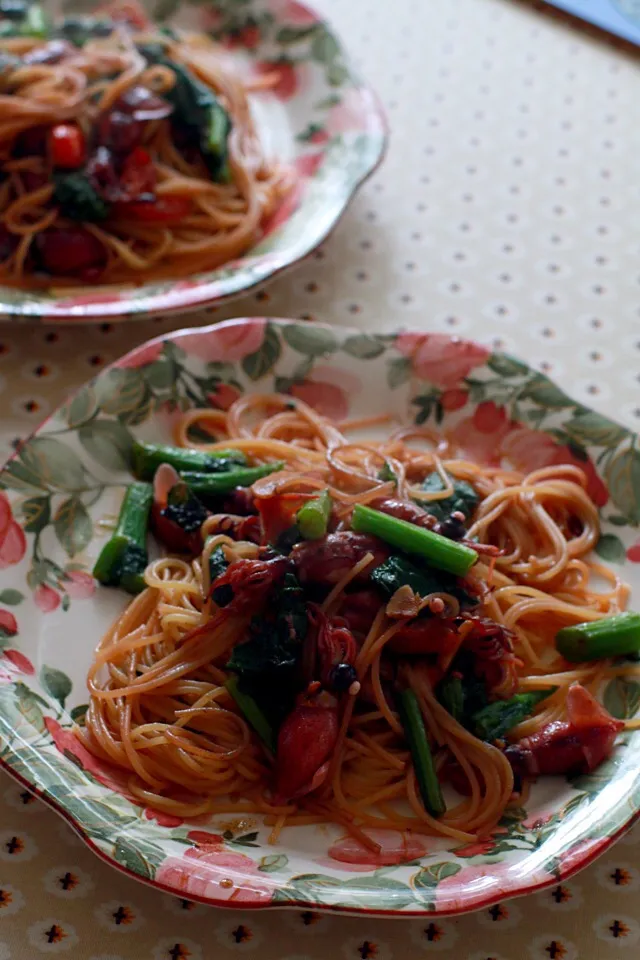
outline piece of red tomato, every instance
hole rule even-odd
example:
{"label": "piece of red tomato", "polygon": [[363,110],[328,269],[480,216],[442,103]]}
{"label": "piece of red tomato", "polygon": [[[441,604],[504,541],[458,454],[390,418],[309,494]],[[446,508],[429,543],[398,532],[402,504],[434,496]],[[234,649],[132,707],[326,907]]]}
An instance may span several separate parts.
{"label": "piece of red tomato", "polygon": [[189,215],[192,210],[192,203],[189,198],[178,196],[161,196],[154,200],[117,203],[114,207],[115,214],[124,219],[150,223],[163,223],[176,222]]}
{"label": "piece of red tomato", "polygon": [[52,127],[49,136],[49,147],[51,159],[54,167],[61,169],[74,170],[83,166],[86,158],[86,144],[84,134],[78,125],[71,123],[61,123]]}

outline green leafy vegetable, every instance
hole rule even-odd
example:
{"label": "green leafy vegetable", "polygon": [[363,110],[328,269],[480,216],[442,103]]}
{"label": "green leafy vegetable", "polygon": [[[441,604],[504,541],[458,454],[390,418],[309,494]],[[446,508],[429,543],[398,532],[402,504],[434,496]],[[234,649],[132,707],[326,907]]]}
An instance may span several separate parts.
{"label": "green leafy vegetable", "polygon": [[[453,494],[446,498],[427,502],[422,500],[420,502],[427,510],[441,522],[448,518],[453,512],[460,511],[464,514],[466,522],[471,518],[479,502],[480,498],[472,486],[466,481],[450,478],[453,486]],[[436,492],[444,490],[445,486],[439,474],[435,471],[427,476],[422,485],[423,490],[427,492]]]}
{"label": "green leafy vegetable", "polygon": [[213,550],[209,558],[209,569],[210,583],[213,584],[217,578],[225,573],[229,565],[228,561],[227,561],[223,550],[220,546]]}
{"label": "green leafy vegetable", "polygon": [[162,513],[164,517],[175,523],[186,533],[198,531],[208,516],[208,511],[185,482],[181,482],[174,485],[168,493],[166,506]]}
{"label": "green leafy vegetable", "polygon": [[393,555],[374,569],[370,575],[371,582],[383,595],[386,599],[390,599],[400,587],[407,585],[422,598],[434,593],[447,593],[456,597],[463,606],[469,607],[477,604],[477,600],[465,592],[458,584],[456,578],[444,573],[430,569],[424,570],[420,569],[407,558],[397,555]]}
{"label": "green leafy vegetable", "polygon": [[60,206],[61,213],[66,217],[73,220],[88,222],[100,222],[108,216],[109,208],[105,201],[100,197],[84,174],[75,172],[62,174],[54,172],[54,189],[53,196],[54,202]]}
{"label": "green leafy vegetable", "polygon": [[275,728],[293,708],[296,686],[297,669],[308,627],[306,607],[303,592],[295,576],[288,573],[278,594],[272,597],[270,608],[278,612],[274,616],[257,618],[252,623],[249,639],[235,646],[226,668],[239,675],[239,688],[252,696]]}
{"label": "green leafy vegetable", "polygon": [[225,683],[226,689],[233,698],[248,722],[271,752],[275,753],[276,742],[273,728],[257,702],[252,696],[242,690],[237,677],[231,675]]}
{"label": "green leafy vegetable", "polygon": [[208,168],[212,179],[219,182],[230,182],[230,171],[228,159],[228,139],[232,124],[228,114],[212,91],[194,76],[188,68],[169,59],[160,44],[141,44],[138,49],[149,63],[170,67],[176,78],[175,85],[163,95],[174,107],[174,122],[192,131]]}
{"label": "green leafy vegetable", "polygon": [[486,741],[492,741],[502,737],[511,729],[532,714],[537,704],[549,696],[556,688],[534,691],[517,694],[507,700],[499,700],[489,704],[473,714],[471,721],[471,727],[476,736]]}

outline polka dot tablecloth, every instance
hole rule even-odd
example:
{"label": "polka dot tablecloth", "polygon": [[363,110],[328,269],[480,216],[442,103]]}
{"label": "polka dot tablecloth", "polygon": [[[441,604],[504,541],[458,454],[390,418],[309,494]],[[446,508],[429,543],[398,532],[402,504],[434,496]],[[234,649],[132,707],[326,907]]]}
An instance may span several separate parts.
{"label": "polka dot tablecloth", "polygon": [[[364,187],[331,238],[305,262],[267,287],[221,308],[189,317],[190,324],[254,313],[327,320],[339,325],[381,330],[402,326],[447,331],[511,350],[550,375],[578,399],[634,428],[640,428],[640,199],[638,181],[640,79],[636,52],[616,41],[576,25],[545,6],[518,0],[323,0],[317,4],[346,39],[360,68],[380,93],[389,116],[392,140],[384,166]],[[0,778],[0,960],[36,960],[40,955],[61,953],[87,960],[224,960],[243,953],[266,960],[387,960],[438,954],[458,960],[574,960],[615,960],[635,956],[640,944],[640,826],[574,880],[467,917],[430,922],[353,919],[298,912],[261,913],[216,911],[165,896],[125,878],[95,858],[62,821],[3,774]],[[74,389],[101,367],[144,340],[181,324],[176,319],[84,327],[0,326],[0,451],[4,456]]]}

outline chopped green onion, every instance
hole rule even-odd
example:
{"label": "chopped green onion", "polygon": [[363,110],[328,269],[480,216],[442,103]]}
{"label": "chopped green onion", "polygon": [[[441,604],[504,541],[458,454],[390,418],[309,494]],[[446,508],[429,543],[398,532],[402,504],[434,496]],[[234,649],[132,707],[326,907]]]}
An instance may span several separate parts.
{"label": "chopped green onion", "polygon": [[511,729],[531,715],[538,703],[545,699],[555,691],[556,687],[548,689],[519,693],[507,700],[499,700],[487,705],[472,715],[471,720],[471,728],[475,735],[481,739],[490,742],[502,737]]}
{"label": "chopped green onion", "polygon": [[447,811],[434,763],[432,754],[418,700],[412,689],[406,688],[398,694],[398,704],[400,717],[411,754],[419,790],[426,810],[434,817],[439,818]]}
{"label": "chopped green onion", "polygon": [[332,507],[332,501],[328,490],[323,490],[318,497],[308,501],[297,511],[296,522],[302,538],[309,540],[319,539],[326,534]]}
{"label": "chopped green onion", "polygon": [[557,651],[568,660],[574,662],[581,662],[619,656],[627,656],[640,651],[640,614],[628,611],[605,619],[577,624],[565,627],[558,631],[555,639]]}
{"label": "chopped green onion", "polygon": [[225,682],[225,687],[236,703],[247,721],[257,734],[268,749],[275,755],[276,745],[274,732],[264,713],[251,695],[240,690],[237,676],[231,674]]}
{"label": "chopped green onion", "polygon": [[225,472],[247,464],[247,458],[242,451],[231,449],[218,450],[209,452],[163,445],[134,442],[132,449],[132,467],[134,475],[140,480],[152,480],[158,467],[165,463],[173,466],[176,470],[203,473],[216,473]]}
{"label": "chopped green onion", "polygon": [[426,529],[375,510],[358,503],[353,510],[352,525],[354,531],[373,535],[405,552],[419,556],[432,566],[459,576],[465,576],[478,558],[478,554],[472,549]]}
{"label": "chopped green onion", "polygon": [[148,562],[146,542],[150,511],[153,500],[153,487],[146,483],[132,483],[127,489],[121,505],[117,526],[113,534],[102,550],[94,566],[93,575],[102,584],[112,586],[120,586],[131,593],[138,593],[146,587],[143,574]]}
{"label": "chopped green onion", "polygon": [[227,471],[218,473],[182,472],[181,476],[192,492],[201,498],[214,497],[229,493],[237,487],[245,487],[250,486],[258,480],[282,469],[284,465],[284,461],[277,461],[253,467],[240,467]]}

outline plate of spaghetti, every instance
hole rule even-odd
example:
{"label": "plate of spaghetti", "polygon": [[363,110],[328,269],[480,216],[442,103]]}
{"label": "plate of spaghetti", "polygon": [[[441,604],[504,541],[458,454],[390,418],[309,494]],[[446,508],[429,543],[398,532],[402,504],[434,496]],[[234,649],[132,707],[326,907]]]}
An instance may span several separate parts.
{"label": "plate of spaghetti", "polygon": [[8,0],[0,8],[0,317],[91,322],[100,317],[121,318],[193,309],[238,293],[296,262],[321,242],[336,223],[360,183],[380,162],[385,142],[384,120],[375,97],[353,72],[338,40],[315,14],[297,2],[252,0],[239,11],[224,4],[139,3],[117,0],[78,15],[72,3],[63,3],[61,16],[52,17],[34,0]]}
{"label": "plate of spaghetti", "polygon": [[115,866],[184,898],[241,907],[298,906],[407,916],[468,911],[557,882],[594,858],[637,818],[639,806],[640,623],[638,437],[571,399],[547,379],[513,358],[439,333],[366,334],[295,322],[248,317],[151,341],[99,374],[26,441],[0,474],[0,626],[0,730],[3,766],[62,814],[97,853]]}

